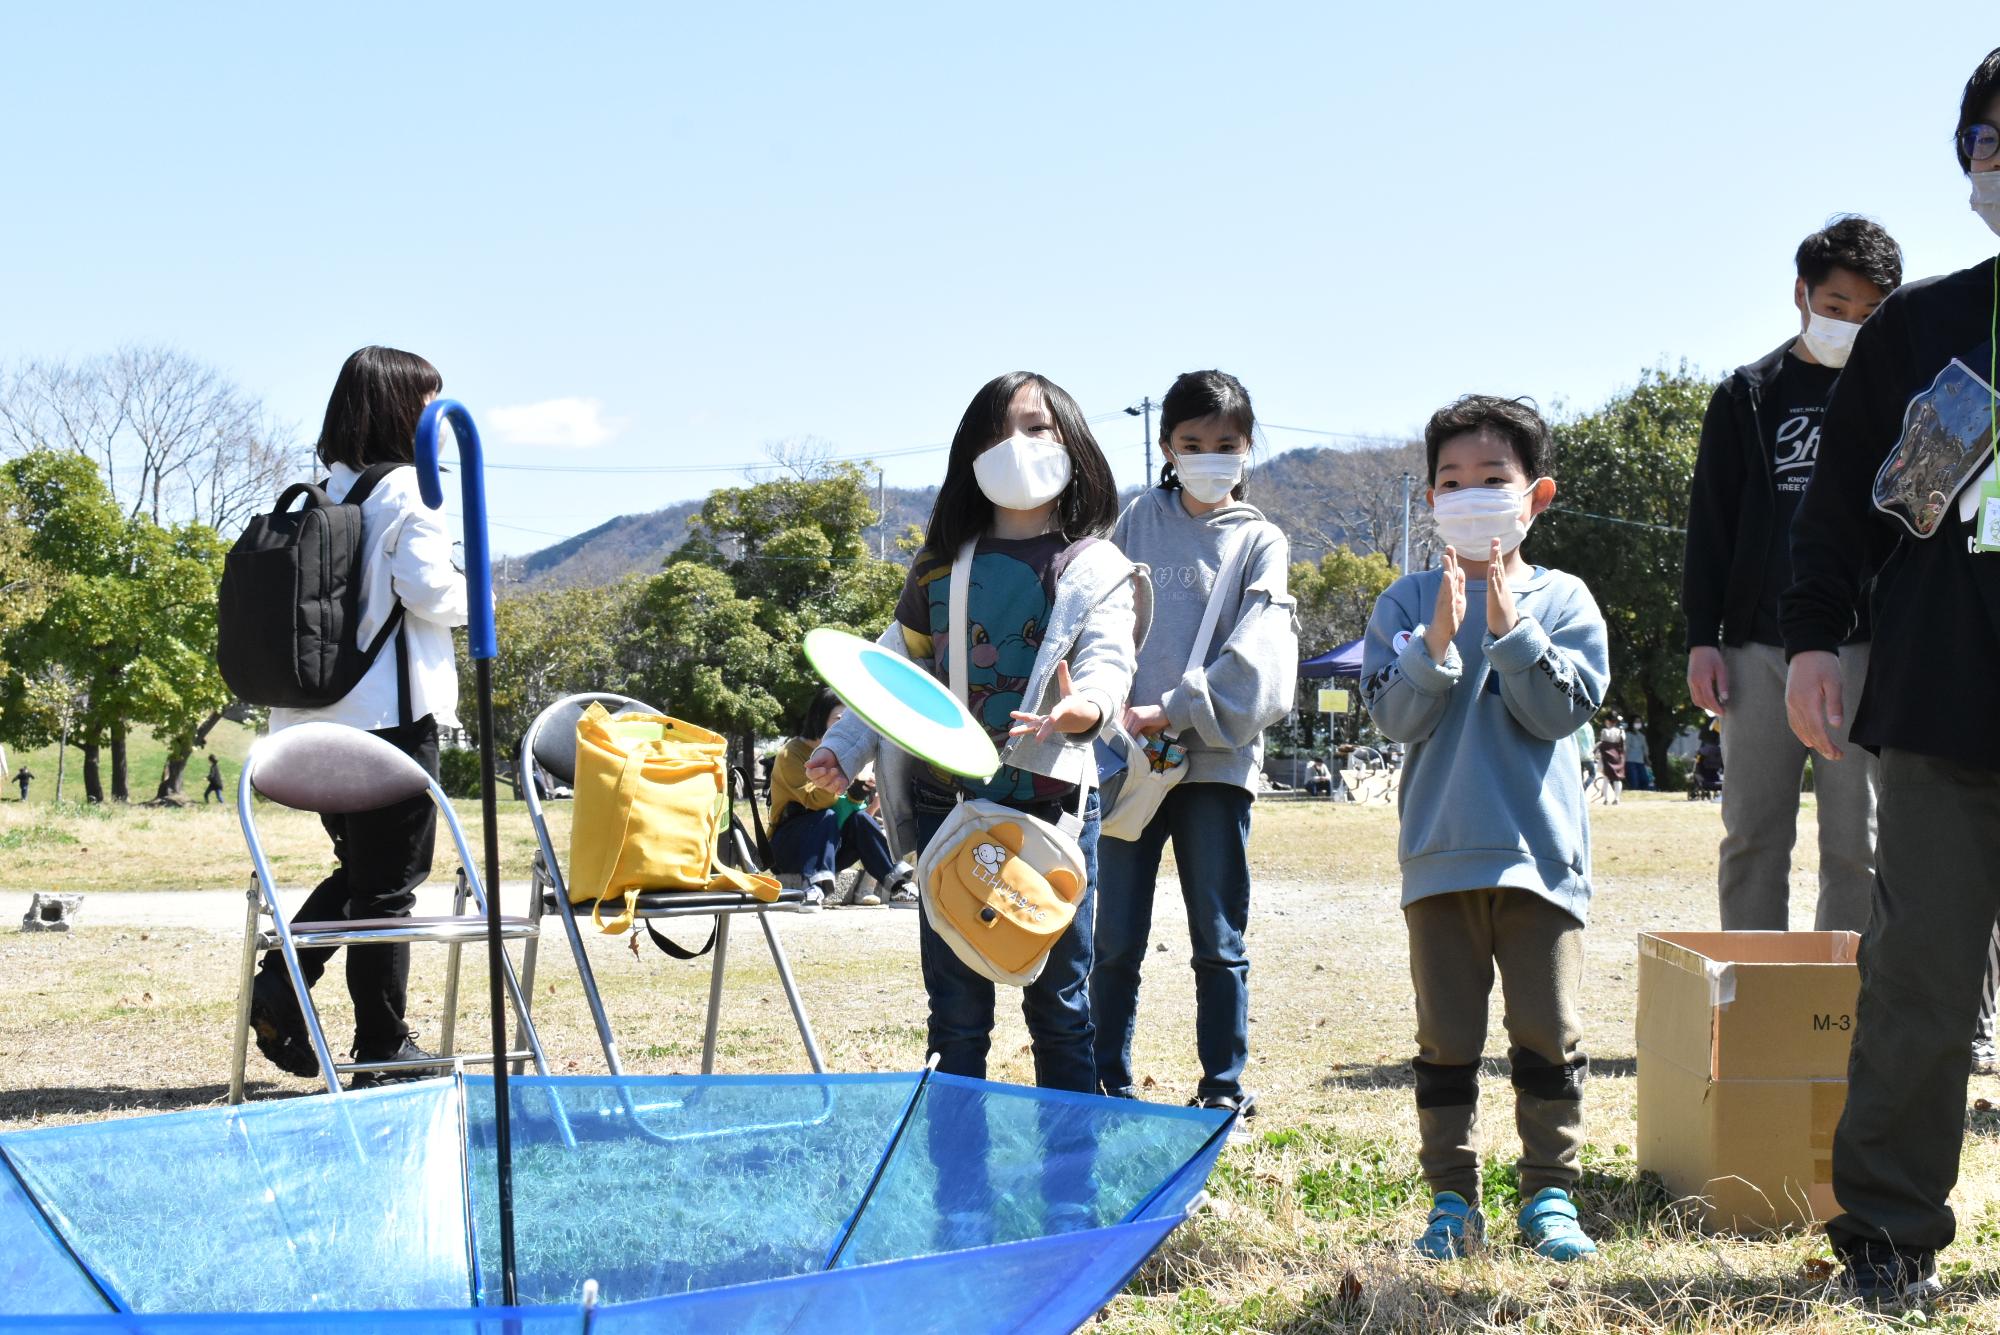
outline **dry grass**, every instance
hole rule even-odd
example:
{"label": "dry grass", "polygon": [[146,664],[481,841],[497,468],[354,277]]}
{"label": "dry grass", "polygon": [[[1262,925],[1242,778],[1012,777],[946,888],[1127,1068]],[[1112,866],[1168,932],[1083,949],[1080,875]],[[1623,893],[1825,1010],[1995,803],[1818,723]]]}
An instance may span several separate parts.
{"label": "dry grass", "polygon": [[[1714,926],[1713,852],[1720,828],[1716,807],[1642,798],[1596,817],[1598,892],[1588,947],[1585,1030],[1593,1061],[1584,1210],[1605,1251],[1596,1266],[1557,1270],[1510,1245],[1512,1133],[1504,1078],[1489,1074],[1486,1130],[1493,1247],[1484,1258],[1437,1267],[1413,1263],[1405,1246],[1423,1223],[1408,1069],[1412,1026],[1402,928],[1395,904],[1392,812],[1270,803],[1257,813],[1252,1076],[1265,1107],[1257,1140],[1228,1150],[1211,1183],[1215,1207],[1176,1233],[1108,1313],[1104,1329],[1123,1332],[1504,1331],[1856,1331],[1911,1327],[2000,1330],[2000,1114],[1972,1112],[1959,1191],[1960,1242],[1945,1255],[1950,1296],[1928,1319],[1868,1317],[1823,1302],[1822,1239],[1804,1234],[1763,1241],[1703,1237],[1637,1175],[1634,1161],[1634,935],[1643,928]],[[66,937],[0,936],[0,1129],[213,1103],[224,1090],[237,941],[217,934],[96,926]],[[781,925],[832,1069],[911,1069],[922,1059],[924,1006],[910,914],[877,909],[786,920]],[[633,1069],[687,1071],[696,1065],[707,972],[602,938],[589,945]],[[230,822],[184,825],[164,848],[157,815],[145,834],[101,821],[70,869],[99,883],[239,885],[242,863]],[[1160,1100],[1184,1100],[1195,1082],[1184,927],[1163,912],[1142,1010],[1137,1065]],[[798,1070],[803,1058],[755,932],[737,936],[721,1052],[726,1070]],[[557,1071],[602,1069],[571,966],[558,947],[536,984],[538,1016]],[[443,952],[419,957],[412,1012],[428,1038],[436,1036]],[[997,1079],[1031,1077],[1019,1015],[1006,1016],[994,1048]],[[483,1030],[484,975],[471,965],[461,1023],[468,1039]],[[256,1097],[307,1091],[251,1054]],[[309,823],[290,835],[302,881],[321,854]],[[1810,873],[1795,876],[1795,920],[1811,899]],[[0,883],[22,887],[16,860],[6,853]],[[1979,1080],[1973,1093],[2000,1101],[2000,1082]],[[1813,846],[1809,813],[1800,846]]]}

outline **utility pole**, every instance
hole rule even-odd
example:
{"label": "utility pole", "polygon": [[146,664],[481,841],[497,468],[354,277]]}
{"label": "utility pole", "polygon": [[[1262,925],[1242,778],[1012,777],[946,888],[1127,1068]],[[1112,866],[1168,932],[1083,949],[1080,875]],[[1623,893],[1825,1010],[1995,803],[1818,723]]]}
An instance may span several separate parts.
{"label": "utility pole", "polygon": [[1152,461],[1152,443],[1150,425],[1150,413],[1156,407],[1147,396],[1138,407],[1129,407],[1124,410],[1127,415],[1144,417],[1145,465],[1145,486],[1152,487],[1154,480]]}
{"label": "utility pole", "polygon": [[886,560],[886,537],[887,523],[885,470],[878,466],[878,559]]}
{"label": "utility pole", "polygon": [[1406,471],[1402,477],[1404,518],[1400,567],[1401,573],[1409,574],[1410,562],[1412,512],[1412,488],[1413,476]]}

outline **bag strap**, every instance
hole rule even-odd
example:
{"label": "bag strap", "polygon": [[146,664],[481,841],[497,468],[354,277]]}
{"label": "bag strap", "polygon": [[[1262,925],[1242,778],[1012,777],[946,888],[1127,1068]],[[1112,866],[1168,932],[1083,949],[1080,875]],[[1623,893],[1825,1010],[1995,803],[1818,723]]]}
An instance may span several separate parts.
{"label": "bag strap", "polygon": [[949,686],[960,702],[969,706],[968,629],[971,568],[976,554],[977,538],[963,544],[952,566],[949,589],[947,635],[948,639],[947,650]]}
{"label": "bag strap", "polygon": [[412,465],[394,462],[376,463],[361,471],[353,485],[342,499],[341,504],[360,506],[372,493],[380,481],[395,469]]}
{"label": "bag strap", "polygon": [[681,960],[693,960],[708,954],[713,948],[719,934],[720,917],[712,920],[711,930],[705,943],[697,949],[691,950],[678,944],[660,932],[649,919],[644,920],[648,935],[659,950],[673,958]]}
{"label": "bag strap", "polygon": [[1218,625],[1222,606],[1226,593],[1233,588],[1240,587],[1243,568],[1247,561],[1251,541],[1260,525],[1254,521],[1239,525],[1225,549],[1205,608],[1204,615],[1191,647],[1185,674],[1205,665],[1209,647]]}

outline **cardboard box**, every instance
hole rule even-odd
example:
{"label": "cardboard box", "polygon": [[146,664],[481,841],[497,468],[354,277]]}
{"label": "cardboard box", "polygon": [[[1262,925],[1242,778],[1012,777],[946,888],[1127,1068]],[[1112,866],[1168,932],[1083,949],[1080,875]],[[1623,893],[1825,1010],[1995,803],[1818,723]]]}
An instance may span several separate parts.
{"label": "cardboard box", "polygon": [[1837,1212],[1830,1184],[1832,1136],[1844,1105],[1849,1050],[1859,986],[1856,956],[1860,937],[1848,932],[1666,932],[1641,934],[1637,1019],[1639,1167],[1657,1173],[1676,1198],[1699,1198],[1701,1226],[1714,1230],[1762,1232],[1825,1219]]}

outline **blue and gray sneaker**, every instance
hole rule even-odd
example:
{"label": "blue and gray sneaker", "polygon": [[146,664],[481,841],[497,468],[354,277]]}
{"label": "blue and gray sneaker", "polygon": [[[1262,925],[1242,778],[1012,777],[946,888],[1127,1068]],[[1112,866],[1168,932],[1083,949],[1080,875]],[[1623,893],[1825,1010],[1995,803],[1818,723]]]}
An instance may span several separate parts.
{"label": "blue and gray sneaker", "polygon": [[1570,1262],[1594,1258],[1597,1253],[1596,1245],[1580,1226],[1578,1212],[1567,1192],[1560,1188],[1550,1187],[1539,1191],[1521,1211],[1517,1221],[1524,1245],[1545,1258],[1562,1262]]}
{"label": "blue and gray sneaker", "polygon": [[1426,1229],[1415,1243],[1415,1250],[1425,1258],[1435,1260],[1460,1259],[1483,1244],[1485,1227],[1484,1215],[1457,1192],[1445,1191],[1436,1194]]}

